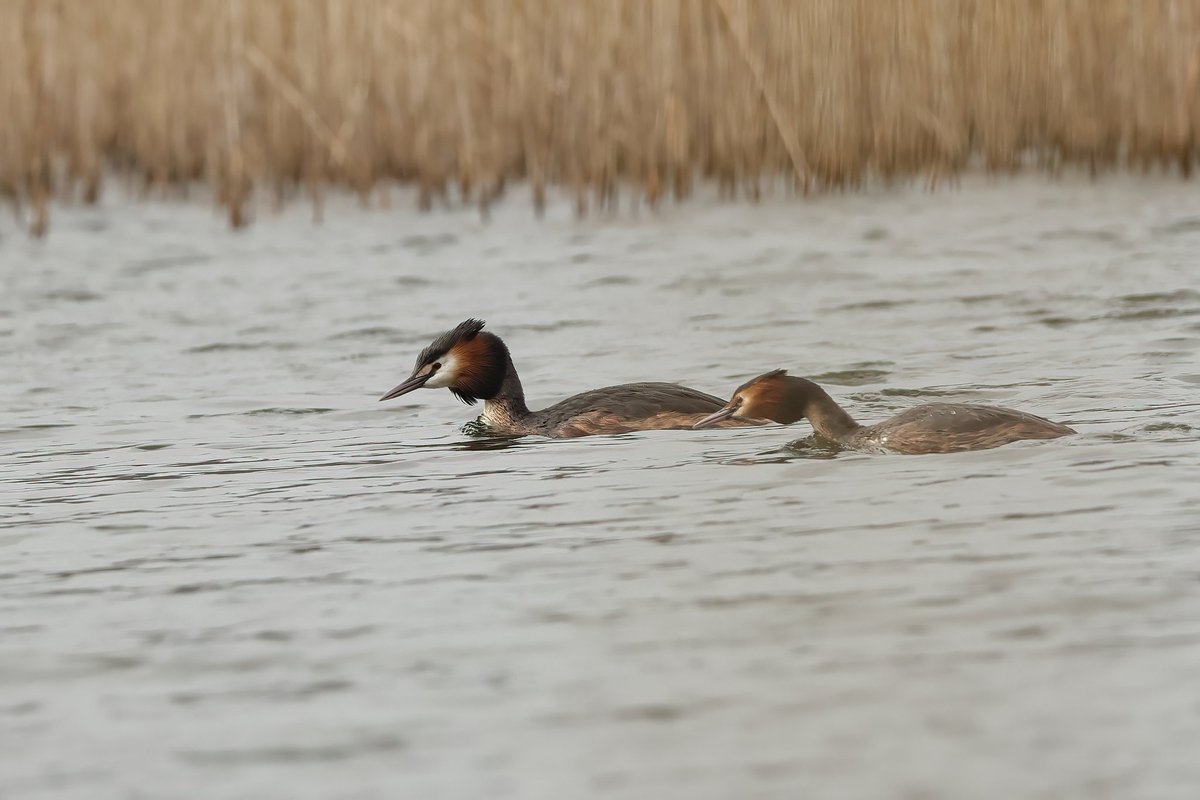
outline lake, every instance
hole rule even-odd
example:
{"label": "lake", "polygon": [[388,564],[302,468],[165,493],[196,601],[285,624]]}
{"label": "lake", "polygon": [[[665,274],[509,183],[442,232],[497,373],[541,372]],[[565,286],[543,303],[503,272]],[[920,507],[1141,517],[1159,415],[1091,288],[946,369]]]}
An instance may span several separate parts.
{"label": "lake", "polygon": [[[1200,211],[1195,184],[1164,177],[989,179],[970,175],[951,188],[910,187],[733,205],[709,195],[684,204],[575,219],[565,199],[538,221],[522,191],[482,219],[470,208],[419,214],[406,194],[391,210],[361,210],[352,199],[330,201],[321,225],[301,203],[235,233],[205,204],[108,198],[99,206],[56,209],[47,240],[29,240],[7,215],[0,228],[0,792],[13,798],[1193,798],[1200,789],[1200,265]],[[945,456],[885,456],[800,448],[808,424],[736,430],[664,431],[570,440],[470,438],[460,428],[480,412],[437,390],[377,403],[436,334],[473,315],[506,340],[535,409],[584,389],[636,380],[674,380],[726,397],[746,379],[777,366],[819,381],[863,423],[933,400],[1013,406],[1072,425],[1079,436]]]}

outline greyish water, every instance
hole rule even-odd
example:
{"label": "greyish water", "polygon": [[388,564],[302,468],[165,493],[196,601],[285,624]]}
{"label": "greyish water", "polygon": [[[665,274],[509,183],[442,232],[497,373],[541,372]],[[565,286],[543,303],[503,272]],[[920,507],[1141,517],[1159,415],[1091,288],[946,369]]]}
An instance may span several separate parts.
{"label": "greyish water", "polygon": [[[1193,798],[1200,795],[1200,210],[1195,183],[1119,176],[1099,182],[978,179],[931,194],[916,188],[738,206],[705,199],[651,213],[574,221],[566,203],[541,222],[516,198],[483,224],[475,212],[360,211],[347,201],[316,226],[302,206],[233,234],[204,205],[124,202],[56,211],[49,240],[29,241],[7,221],[2,247],[0,485],[0,797],[13,798]],[[1017,407],[1077,426],[1078,437],[947,456],[881,456],[788,448],[807,427],[661,432],[560,441],[471,439],[458,431],[477,411],[436,390],[378,404],[432,336],[471,315],[508,340],[533,405],[596,386],[641,379],[677,380],[723,395],[746,378],[778,366],[816,378],[867,422],[927,400],[981,401]]]}

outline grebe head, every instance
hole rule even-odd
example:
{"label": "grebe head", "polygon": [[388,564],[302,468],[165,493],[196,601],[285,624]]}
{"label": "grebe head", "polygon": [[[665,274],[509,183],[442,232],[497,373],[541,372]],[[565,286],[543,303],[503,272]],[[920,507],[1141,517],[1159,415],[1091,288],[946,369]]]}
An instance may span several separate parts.
{"label": "grebe head", "polygon": [[782,368],[761,375],[739,386],[728,403],[720,410],[694,424],[693,429],[701,429],[728,418],[743,420],[770,420],[783,424],[790,424],[806,417],[809,394],[805,389],[805,385],[815,385],[803,379],[789,377]]}
{"label": "grebe head", "polygon": [[436,339],[420,353],[409,378],[382,396],[379,400],[389,400],[420,388],[447,388],[465,403],[472,404],[479,399],[489,400],[497,396],[504,381],[509,362],[509,352],[500,338],[489,332],[483,331],[484,320],[468,319]]}

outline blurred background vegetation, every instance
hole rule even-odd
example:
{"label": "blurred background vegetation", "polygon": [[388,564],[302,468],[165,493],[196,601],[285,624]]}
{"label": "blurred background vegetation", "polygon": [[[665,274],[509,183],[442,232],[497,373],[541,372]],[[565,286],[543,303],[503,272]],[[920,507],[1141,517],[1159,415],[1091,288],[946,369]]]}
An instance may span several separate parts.
{"label": "blurred background vegetation", "polygon": [[54,199],[96,200],[106,177],[121,176],[141,190],[173,191],[207,183],[235,226],[245,224],[254,193],[279,201],[306,195],[318,204],[329,187],[348,187],[368,201],[385,201],[389,183],[415,183],[424,208],[443,198],[489,206],[512,181],[527,181],[539,209],[552,185],[571,191],[580,211],[614,202],[621,185],[653,204],[666,195],[685,197],[696,179],[713,179],[725,194],[753,198],[767,184],[803,191],[920,175],[934,182],[977,162],[988,170],[1167,166],[1188,173],[1196,157],[1200,110],[1200,3],[1195,0],[652,0],[354,0],[106,0],[102,2],[0,0],[0,194],[17,205],[33,233],[44,233]]}

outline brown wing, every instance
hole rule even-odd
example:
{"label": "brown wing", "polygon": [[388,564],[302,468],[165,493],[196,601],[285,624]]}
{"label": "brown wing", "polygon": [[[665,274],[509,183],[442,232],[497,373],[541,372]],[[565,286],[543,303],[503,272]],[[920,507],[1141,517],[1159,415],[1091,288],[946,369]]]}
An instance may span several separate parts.
{"label": "brown wing", "polygon": [[[550,435],[568,437],[647,430],[684,429],[725,406],[724,400],[688,387],[666,383],[632,383],[593,390],[574,396],[539,412]],[[713,427],[742,427],[755,423],[727,420]]]}
{"label": "brown wing", "polygon": [[927,404],[902,413],[871,429],[871,439],[886,448],[903,453],[940,453],[993,448],[1019,440],[1055,438],[1076,432],[1068,427],[1031,414],[1001,407],[964,404]]}

